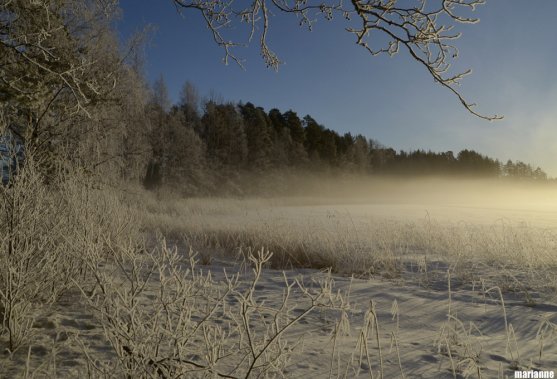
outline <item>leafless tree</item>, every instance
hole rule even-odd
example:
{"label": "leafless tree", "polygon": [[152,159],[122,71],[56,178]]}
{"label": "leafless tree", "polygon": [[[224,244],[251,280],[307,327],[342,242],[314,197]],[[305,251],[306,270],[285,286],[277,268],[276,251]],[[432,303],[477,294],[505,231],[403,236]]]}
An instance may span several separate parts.
{"label": "leafless tree", "polygon": [[502,119],[500,115],[484,115],[475,111],[475,104],[466,100],[458,89],[459,82],[472,70],[455,73],[450,70],[452,62],[458,57],[458,49],[451,43],[461,35],[453,30],[456,24],[474,24],[479,20],[469,15],[478,6],[484,4],[485,0],[314,0],[253,0],[248,2],[229,0],[172,0],[179,11],[193,9],[201,13],[216,43],[225,50],[224,62],[232,60],[242,66],[242,62],[233,51],[233,47],[245,44],[227,38],[226,28],[236,23],[247,24],[249,31],[246,45],[258,38],[261,54],[268,67],[277,69],[281,63],[279,57],[270,49],[267,38],[271,20],[274,12],[295,15],[299,20],[300,26],[311,30],[315,21],[321,17],[327,20],[340,17],[346,21],[346,30],[354,35],[358,44],[374,55],[385,53],[392,56],[398,53],[400,49],[406,50],[415,61],[424,66],[435,81],[452,92],[469,112],[483,119],[490,120]]}
{"label": "leafless tree", "polygon": [[119,13],[118,0],[0,0],[0,134],[7,126],[25,142],[27,155],[34,154],[36,159],[42,161],[46,171],[51,169],[55,157],[74,160],[96,169],[118,162],[119,168],[132,162],[136,172],[141,168],[140,159],[135,158],[145,141],[140,130],[141,122],[134,121],[141,118],[145,94],[142,88],[141,74],[127,64],[142,42],[142,35],[131,38],[124,52],[112,25]]}
{"label": "leafless tree", "polygon": [[14,1],[2,0],[0,4],[0,47],[2,54],[0,93],[5,101],[16,100],[19,104],[23,101],[30,103],[39,98],[47,97],[46,92],[54,102],[53,93],[61,97],[67,91],[74,101],[70,110],[75,112],[86,111],[86,105],[103,90],[104,82],[113,83],[114,79],[110,77],[111,72],[105,72],[103,76],[94,77],[98,70],[98,59],[94,55],[94,45],[101,43],[106,36],[107,24],[110,20],[109,14],[115,13],[116,1],[93,2],[89,1],[84,2],[52,0],[27,1],[23,0]]}

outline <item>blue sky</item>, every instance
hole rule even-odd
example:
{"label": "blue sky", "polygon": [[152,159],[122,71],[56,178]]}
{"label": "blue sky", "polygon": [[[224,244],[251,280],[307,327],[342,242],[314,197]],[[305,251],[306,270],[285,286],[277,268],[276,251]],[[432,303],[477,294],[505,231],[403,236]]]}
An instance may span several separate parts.
{"label": "blue sky", "polygon": [[489,123],[469,114],[447,90],[435,84],[426,71],[402,52],[394,57],[382,56],[374,57],[354,43],[354,37],[343,30],[341,23],[318,20],[311,33],[299,28],[295,18],[276,15],[271,21],[269,43],[284,63],[277,72],[266,68],[256,44],[236,51],[237,55],[245,59],[245,71],[233,63],[227,66],[222,63],[223,52],[217,47],[199,15],[195,12],[178,15],[171,1],[135,0],[120,0],[123,13],[118,26],[123,39],[147,24],[155,24],[157,28],[146,51],[146,73],[150,83],[163,73],[173,99],[177,100],[180,89],[187,79],[195,84],[204,96],[215,90],[226,100],[252,102],[268,110],[275,107],[283,111],[292,109],[302,116],[309,114],[325,126],[340,132],[360,133],[397,149],[427,149],[442,151],[470,148],[504,161],[508,159],[521,160],[543,168],[552,176],[557,176],[557,78],[555,67],[557,60],[557,31],[553,19],[557,11],[557,0],[532,0],[526,3],[522,0],[490,0],[475,13],[481,20],[479,24],[458,26],[463,35],[456,43],[460,53],[455,69],[472,68],[473,73],[464,80],[460,89],[467,99],[477,103],[479,112],[490,114],[504,114],[505,120]]}

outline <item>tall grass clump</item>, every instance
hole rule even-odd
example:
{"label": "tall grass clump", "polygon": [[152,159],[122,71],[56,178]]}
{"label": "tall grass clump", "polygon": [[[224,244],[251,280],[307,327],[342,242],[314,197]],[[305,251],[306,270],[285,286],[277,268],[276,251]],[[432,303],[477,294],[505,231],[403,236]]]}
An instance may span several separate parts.
{"label": "tall grass clump", "polygon": [[92,290],[80,285],[83,295],[102,327],[115,359],[102,361],[89,358],[88,365],[88,376],[137,378],[150,377],[168,378],[181,377],[213,377],[236,378],[281,376],[300,342],[299,337],[289,335],[289,331],[316,309],[329,309],[343,312],[347,307],[341,295],[332,291],[332,279],[327,275],[310,287],[301,281],[284,278],[282,298],[275,304],[266,302],[259,288],[264,266],[270,261],[271,253],[261,250],[249,256],[250,272],[230,275],[224,272],[219,279],[197,267],[195,253],[179,254],[176,248],[167,247],[163,240],[155,250],[138,253],[133,247],[124,248],[112,264],[99,271]]}
{"label": "tall grass clump", "polygon": [[121,213],[117,196],[94,185],[93,178],[76,170],[59,170],[55,175],[47,176],[30,153],[23,167],[7,186],[0,186],[0,347],[11,354],[30,341],[34,334],[33,323],[44,309],[54,304],[66,293],[75,288],[74,283],[86,280],[94,273],[90,270],[91,265],[99,264],[104,256],[111,254],[110,246],[119,238],[133,238],[129,216]]}
{"label": "tall grass clump", "polygon": [[7,346],[10,351],[14,351],[28,338],[36,311],[41,305],[53,303],[71,285],[70,278],[78,276],[84,266],[75,253],[71,233],[68,229],[73,227],[71,211],[66,204],[66,199],[55,193],[44,184],[44,180],[36,168],[35,163],[30,156],[25,166],[9,186],[0,187],[2,222],[0,226],[2,230],[0,262],[0,314],[2,318],[2,335],[7,335],[8,341]]}

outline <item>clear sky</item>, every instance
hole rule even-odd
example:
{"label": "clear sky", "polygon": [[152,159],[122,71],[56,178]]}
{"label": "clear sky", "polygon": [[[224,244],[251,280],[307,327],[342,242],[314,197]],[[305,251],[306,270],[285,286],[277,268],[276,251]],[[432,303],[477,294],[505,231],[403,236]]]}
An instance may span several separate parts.
{"label": "clear sky", "polygon": [[146,73],[150,83],[163,74],[173,100],[177,100],[180,89],[187,80],[195,84],[203,96],[214,90],[226,100],[251,102],[266,109],[294,110],[301,116],[309,114],[323,125],[342,133],[363,134],[398,150],[430,149],[436,151],[459,151],[467,147],[501,160],[521,160],[543,168],[551,176],[557,176],[557,30],[554,19],[557,9],[557,0],[490,0],[474,14],[481,19],[479,24],[458,26],[463,35],[456,44],[461,54],[454,68],[473,68],[473,74],[464,79],[460,89],[467,99],[478,103],[478,111],[487,114],[504,114],[505,120],[488,122],[469,114],[449,91],[435,84],[429,74],[403,51],[392,58],[385,56],[374,57],[355,44],[353,36],[345,31],[340,23],[318,20],[312,33],[298,28],[296,18],[277,15],[272,19],[269,40],[271,46],[285,64],[276,72],[267,68],[260,57],[257,44],[236,51],[245,61],[245,71],[235,64],[223,65],[223,52],[214,43],[199,14],[192,12],[179,16],[170,0],[121,0],[122,18],[118,25],[122,39],[149,23],[158,26],[146,51]]}

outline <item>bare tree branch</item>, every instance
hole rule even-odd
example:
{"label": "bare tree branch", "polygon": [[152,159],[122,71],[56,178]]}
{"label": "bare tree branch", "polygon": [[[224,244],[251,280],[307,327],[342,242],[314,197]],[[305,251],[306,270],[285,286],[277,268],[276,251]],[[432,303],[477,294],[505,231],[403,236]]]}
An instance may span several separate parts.
{"label": "bare tree branch", "polygon": [[[172,0],[178,10],[195,10],[201,13],[208,28],[211,32],[215,43],[225,50],[224,62],[234,61],[243,67],[242,62],[233,52],[234,47],[248,45],[258,34],[261,55],[267,66],[276,70],[282,63],[277,55],[270,49],[267,39],[273,9],[288,14],[293,14],[300,19],[299,25],[310,30],[318,16],[330,21],[335,17],[342,17],[346,22],[346,31],[355,35],[357,43],[373,55],[386,53],[392,56],[399,53],[401,45],[413,59],[423,65],[436,82],[450,91],[457,97],[466,110],[478,117],[488,120],[503,119],[501,115],[484,115],[474,110],[475,104],[466,100],[458,89],[461,79],[472,71],[450,73],[452,62],[458,58],[459,52],[452,42],[460,37],[460,33],[452,32],[455,25],[478,23],[478,19],[466,15],[485,3],[485,0],[414,0],[410,1],[396,0],[325,0],[253,0],[248,3],[231,0]],[[247,43],[241,43],[227,38],[225,32],[228,27],[238,23],[245,23],[249,28]],[[379,34],[382,38],[371,37],[373,33]]]}

